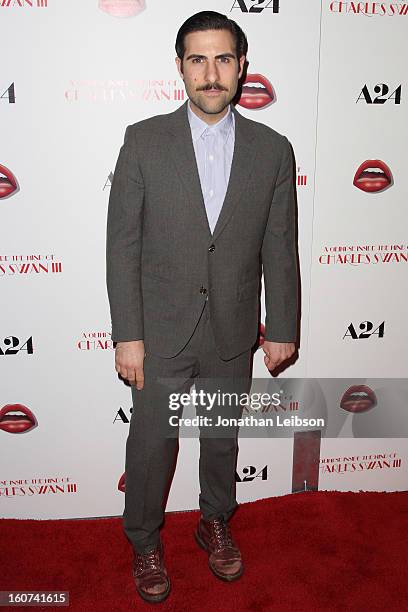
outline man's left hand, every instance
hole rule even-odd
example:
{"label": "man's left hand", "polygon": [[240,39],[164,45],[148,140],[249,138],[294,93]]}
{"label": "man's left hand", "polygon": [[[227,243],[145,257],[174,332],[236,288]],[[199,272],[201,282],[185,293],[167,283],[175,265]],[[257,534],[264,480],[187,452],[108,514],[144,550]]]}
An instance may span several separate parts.
{"label": "man's left hand", "polygon": [[266,339],[262,345],[262,348],[265,354],[264,357],[264,362],[268,369],[271,373],[277,366],[288,359],[294,354],[295,350],[295,344],[293,343],[278,342],[266,341]]}

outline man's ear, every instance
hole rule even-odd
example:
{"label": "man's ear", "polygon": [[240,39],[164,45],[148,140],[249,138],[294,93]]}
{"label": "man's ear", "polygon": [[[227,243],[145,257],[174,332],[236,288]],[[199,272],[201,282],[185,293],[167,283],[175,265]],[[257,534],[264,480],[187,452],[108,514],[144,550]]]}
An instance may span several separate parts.
{"label": "man's ear", "polygon": [[244,55],[239,58],[239,74],[238,78],[240,79],[243,73],[243,70],[245,65],[246,59],[246,55],[245,57]]}
{"label": "man's ear", "polygon": [[182,61],[177,55],[175,59],[176,64],[179,74],[180,75],[182,79],[184,79],[182,71]]}

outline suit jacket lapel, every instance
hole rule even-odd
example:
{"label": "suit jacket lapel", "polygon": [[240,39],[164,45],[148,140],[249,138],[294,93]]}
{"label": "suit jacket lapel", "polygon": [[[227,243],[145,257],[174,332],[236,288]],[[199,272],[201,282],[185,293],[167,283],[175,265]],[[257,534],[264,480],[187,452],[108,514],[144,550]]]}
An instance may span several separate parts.
{"label": "suit jacket lapel", "polygon": [[243,187],[247,182],[255,162],[256,152],[253,133],[250,122],[240,115],[232,105],[232,110],[235,117],[235,143],[230,175],[227,191],[213,234],[210,231],[203,197],[187,113],[187,101],[168,117],[171,118],[169,130],[172,136],[169,146],[171,158],[175,163],[178,174],[196,209],[200,222],[207,233],[210,242],[220,235],[231,216],[243,193]]}
{"label": "suit jacket lapel", "polygon": [[212,237],[214,239],[218,237],[226,225],[243,194],[245,186],[249,178],[253,166],[255,162],[256,152],[254,144],[254,136],[252,131],[250,122],[241,116],[232,105],[232,109],[235,117],[235,137],[234,150],[228,187],[223,204]]}
{"label": "suit jacket lapel", "polygon": [[169,115],[169,130],[171,133],[171,139],[169,145],[170,158],[174,163],[177,172],[197,212],[199,219],[204,231],[211,237],[211,233],[208,221],[203,197],[195,154],[187,112],[187,101],[174,112]]}

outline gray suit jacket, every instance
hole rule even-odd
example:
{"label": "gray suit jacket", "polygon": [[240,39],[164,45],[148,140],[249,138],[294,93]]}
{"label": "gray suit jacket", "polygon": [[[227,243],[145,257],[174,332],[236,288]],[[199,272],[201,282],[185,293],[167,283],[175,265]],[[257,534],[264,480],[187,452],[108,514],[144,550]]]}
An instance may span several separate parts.
{"label": "gray suit jacket", "polygon": [[288,139],[269,127],[243,117],[233,108],[235,119],[235,145],[229,183],[225,199],[213,235],[208,225],[188,119],[186,102],[174,112],[153,117],[128,126],[115,168],[108,208],[106,258],[107,268],[107,285],[112,321],[112,339],[117,342],[144,339],[145,351],[165,357],[174,357],[185,345],[191,336],[207,297],[217,350],[222,359],[230,359],[254,345],[259,327],[260,280],[263,267],[266,308],[265,339],[282,342],[296,342],[298,298],[297,294],[298,276],[295,236],[295,203],[292,152]]}

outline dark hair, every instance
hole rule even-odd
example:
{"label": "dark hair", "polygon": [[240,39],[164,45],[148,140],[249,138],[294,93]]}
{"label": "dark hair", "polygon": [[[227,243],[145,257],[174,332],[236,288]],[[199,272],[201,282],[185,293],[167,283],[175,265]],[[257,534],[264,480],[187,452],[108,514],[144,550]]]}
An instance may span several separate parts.
{"label": "dark hair", "polygon": [[235,41],[237,60],[243,55],[247,56],[248,42],[245,34],[237,23],[233,20],[224,15],[214,11],[202,11],[191,16],[181,26],[177,34],[175,46],[177,55],[182,61],[185,53],[185,36],[192,32],[210,30],[226,30],[231,32]]}

